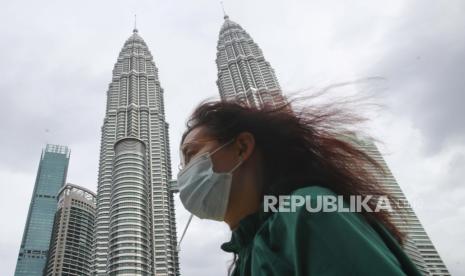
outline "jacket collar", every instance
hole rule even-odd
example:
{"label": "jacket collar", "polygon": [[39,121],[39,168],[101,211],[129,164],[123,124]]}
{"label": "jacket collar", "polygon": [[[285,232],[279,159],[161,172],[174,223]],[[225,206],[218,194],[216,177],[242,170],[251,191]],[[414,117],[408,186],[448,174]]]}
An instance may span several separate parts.
{"label": "jacket collar", "polygon": [[237,253],[243,248],[247,247],[251,242],[260,228],[263,224],[273,213],[271,212],[264,212],[263,200],[258,211],[254,213],[248,215],[241,220],[236,228],[232,230],[231,240],[222,244],[221,247],[222,251]]}

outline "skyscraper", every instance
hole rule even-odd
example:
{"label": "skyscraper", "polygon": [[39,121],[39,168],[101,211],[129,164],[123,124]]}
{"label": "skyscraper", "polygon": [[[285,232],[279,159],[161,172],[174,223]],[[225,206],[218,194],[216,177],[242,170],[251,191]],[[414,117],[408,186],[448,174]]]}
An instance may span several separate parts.
{"label": "skyscraper", "polygon": [[445,265],[426,232],[407,199],[400,186],[389,169],[379,150],[371,139],[367,137],[358,137],[352,141],[380,164],[383,168],[386,174],[382,175],[379,180],[383,184],[387,191],[394,195],[401,204],[404,218],[397,216],[393,218],[396,225],[402,231],[407,234],[407,238],[403,248],[424,275],[439,276],[443,276],[450,275]]}
{"label": "skyscraper", "polygon": [[251,106],[260,107],[266,104],[274,106],[278,106],[284,103],[282,96],[281,89],[273,69],[265,59],[261,50],[248,33],[238,24],[230,20],[229,16],[225,15],[223,24],[220,31],[217,47],[217,56],[216,61],[218,72],[218,77],[217,84],[222,101],[239,101]]}
{"label": "skyscraper", "polygon": [[176,231],[173,196],[169,184],[171,177],[171,165],[169,149],[168,125],[165,121],[163,93],[158,77],[158,71],[148,47],[135,28],[133,33],[125,42],[113,70],[113,76],[107,92],[106,112],[102,129],[97,198],[97,212],[95,228],[94,271],[96,275],[179,275],[178,255],[176,249]]}
{"label": "skyscraper", "polygon": [[94,193],[84,188],[68,183],[58,192],[58,203],[48,257],[47,264],[44,275],[48,276],[73,275],[77,276],[86,275],[90,275],[91,271],[92,244],[93,242],[93,229],[95,217],[96,200]]}
{"label": "skyscraper", "polygon": [[[232,21],[225,15],[225,20],[221,28],[218,41],[216,62],[218,70],[218,78],[217,83],[221,99],[225,101],[237,101],[252,106],[260,108],[265,105],[277,106],[283,103],[284,99],[277,79],[271,66],[264,58],[261,50],[246,31],[238,24]],[[406,215],[405,221],[397,216],[393,222],[408,235],[404,248],[405,251],[422,272],[426,275],[442,276],[449,275],[448,271],[410,205],[405,205],[403,209]],[[407,200],[400,187],[391,173],[375,144],[368,138],[361,139],[354,137],[353,142],[375,159],[385,168],[387,174],[380,177],[387,190],[392,193],[401,201],[406,204]]]}
{"label": "skyscraper", "polygon": [[28,213],[27,219],[23,235],[18,258],[15,271],[15,276],[25,275],[26,276],[42,275],[46,262],[53,225],[55,212],[57,207],[57,194],[64,184],[66,180],[70,154],[69,148],[62,146],[48,144],[42,152],[37,175]]}

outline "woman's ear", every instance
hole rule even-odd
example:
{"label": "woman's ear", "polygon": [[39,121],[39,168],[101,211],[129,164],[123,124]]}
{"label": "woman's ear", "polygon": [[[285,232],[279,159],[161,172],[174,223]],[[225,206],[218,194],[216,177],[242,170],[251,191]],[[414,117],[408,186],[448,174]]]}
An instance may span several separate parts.
{"label": "woman's ear", "polygon": [[255,148],[255,139],[253,135],[249,132],[242,132],[237,136],[236,140],[236,144],[235,142],[237,148],[238,154],[242,159],[244,161],[248,159],[251,155],[253,152]]}

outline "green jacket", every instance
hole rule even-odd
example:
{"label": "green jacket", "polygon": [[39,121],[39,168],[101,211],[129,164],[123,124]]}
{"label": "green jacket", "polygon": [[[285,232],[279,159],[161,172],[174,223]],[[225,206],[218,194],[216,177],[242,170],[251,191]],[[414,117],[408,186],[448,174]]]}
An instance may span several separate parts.
{"label": "green jacket", "polygon": [[[263,212],[263,202],[260,211],[243,218],[237,228],[233,230],[231,240],[221,245],[222,250],[239,254],[232,275],[237,276],[252,276],[271,275],[275,276],[340,275],[367,275],[371,276],[394,275],[422,275],[394,238],[382,224],[370,226],[365,219],[362,214],[353,212],[322,212],[312,213],[307,211],[305,205],[297,208],[295,212]],[[312,206],[317,195],[335,195],[331,190],[318,186],[311,186],[295,190],[293,194],[311,197]]]}

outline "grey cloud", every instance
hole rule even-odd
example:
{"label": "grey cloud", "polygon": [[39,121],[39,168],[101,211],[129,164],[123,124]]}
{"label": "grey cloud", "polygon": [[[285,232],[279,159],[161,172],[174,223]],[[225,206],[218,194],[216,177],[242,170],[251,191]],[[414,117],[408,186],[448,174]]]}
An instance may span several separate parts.
{"label": "grey cloud", "polygon": [[465,78],[463,78],[463,64],[465,64],[465,37],[459,34],[465,33],[465,19],[463,15],[465,5],[463,1],[423,1],[412,2],[398,19],[392,28],[386,32],[385,39],[381,40],[378,45],[383,51],[380,57],[380,61],[374,64],[367,72],[373,74],[380,75],[387,78],[390,88],[387,92],[395,111],[407,115],[413,120],[417,127],[423,131],[427,140],[426,151],[430,153],[436,153],[454,142],[463,143],[465,139],[465,130],[463,126],[465,94]]}

